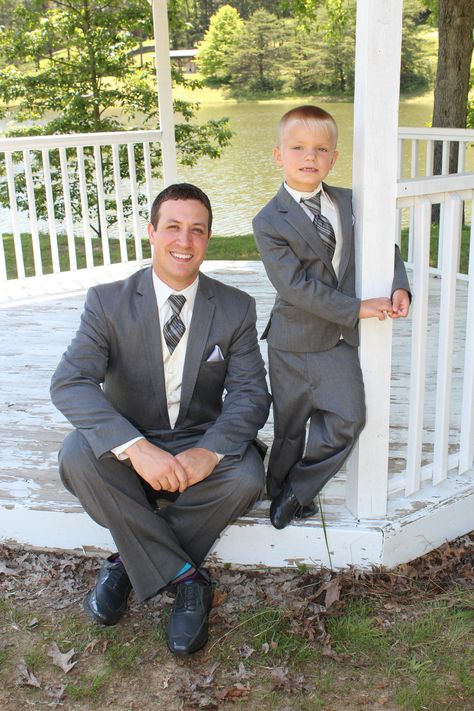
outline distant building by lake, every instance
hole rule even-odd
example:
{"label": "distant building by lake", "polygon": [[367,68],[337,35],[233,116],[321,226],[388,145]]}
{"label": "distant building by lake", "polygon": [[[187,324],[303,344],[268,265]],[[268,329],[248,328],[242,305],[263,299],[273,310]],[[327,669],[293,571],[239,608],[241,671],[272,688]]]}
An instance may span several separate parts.
{"label": "distant building by lake", "polygon": [[[197,53],[197,49],[179,49],[177,50],[170,50],[170,59],[182,72],[189,74],[197,73],[197,65],[195,59]],[[129,52],[130,56],[139,56],[141,66],[143,63],[143,54],[155,53],[155,46],[153,45],[143,45]]]}

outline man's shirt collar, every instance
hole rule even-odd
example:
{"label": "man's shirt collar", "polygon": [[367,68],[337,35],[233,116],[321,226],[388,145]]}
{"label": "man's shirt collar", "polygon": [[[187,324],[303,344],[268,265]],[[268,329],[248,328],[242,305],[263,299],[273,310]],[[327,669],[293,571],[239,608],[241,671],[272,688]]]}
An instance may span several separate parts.
{"label": "man's shirt collar", "polygon": [[177,290],[172,288],[164,282],[158,277],[152,268],[153,283],[158,306],[159,310],[165,304],[171,294],[179,294],[185,296],[187,305],[192,307],[193,306],[199,282],[199,274],[192,284],[182,290]]}

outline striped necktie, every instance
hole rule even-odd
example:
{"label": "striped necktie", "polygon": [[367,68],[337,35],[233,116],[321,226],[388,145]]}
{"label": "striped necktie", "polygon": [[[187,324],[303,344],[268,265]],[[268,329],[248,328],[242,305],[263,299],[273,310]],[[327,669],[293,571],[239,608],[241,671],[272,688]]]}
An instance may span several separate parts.
{"label": "striped necktie", "polygon": [[309,199],[301,199],[301,201],[310,210],[313,215],[313,222],[320,237],[326,248],[330,258],[332,260],[335,252],[336,242],[334,230],[329,220],[321,214],[321,190]]}
{"label": "striped necktie", "polygon": [[171,294],[168,299],[173,312],[172,315],[164,325],[163,330],[164,337],[170,354],[172,354],[186,330],[184,323],[180,317],[180,313],[187,298],[182,295]]}

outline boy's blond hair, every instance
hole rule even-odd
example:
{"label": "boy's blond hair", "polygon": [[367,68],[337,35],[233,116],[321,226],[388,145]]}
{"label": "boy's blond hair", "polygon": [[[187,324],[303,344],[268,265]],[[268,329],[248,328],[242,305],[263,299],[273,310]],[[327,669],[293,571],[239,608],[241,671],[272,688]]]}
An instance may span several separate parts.
{"label": "boy's blond hair", "polygon": [[312,105],[303,105],[290,110],[283,115],[278,124],[277,144],[280,148],[282,138],[288,126],[299,122],[309,128],[324,129],[329,135],[334,144],[334,148],[336,148],[338,136],[338,130],[336,122],[330,113],[319,107]]}

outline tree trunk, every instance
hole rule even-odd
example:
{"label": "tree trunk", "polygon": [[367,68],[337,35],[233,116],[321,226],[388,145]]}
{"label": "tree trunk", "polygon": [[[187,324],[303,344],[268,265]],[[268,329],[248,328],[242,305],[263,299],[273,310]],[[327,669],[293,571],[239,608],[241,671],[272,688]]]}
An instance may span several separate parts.
{"label": "tree trunk", "polygon": [[[469,87],[470,66],[473,48],[474,4],[473,0],[439,0],[439,38],[438,61],[434,93],[434,109],[432,123],[432,127],[462,128],[466,127],[467,106]],[[455,172],[457,168],[457,144],[453,144],[450,151],[449,172]],[[441,174],[441,144],[435,146],[434,167],[434,174]]]}

